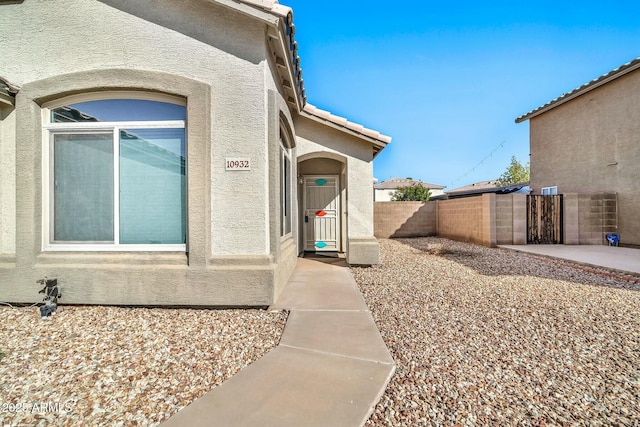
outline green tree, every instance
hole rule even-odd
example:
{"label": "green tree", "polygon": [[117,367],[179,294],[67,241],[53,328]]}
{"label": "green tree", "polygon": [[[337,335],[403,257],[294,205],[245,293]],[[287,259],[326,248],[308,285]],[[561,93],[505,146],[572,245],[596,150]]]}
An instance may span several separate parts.
{"label": "green tree", "polygon": [[431,195],[430,190],[419,183],[415,183],[410,186],[398,188],[391,196],[391,201],[428,201]]}
{"label": "green tree", "polygon": [[503,186],[521,183],[526,182],[530,180],[530,165],[528,161],[524,166],[517,160],[515,156],[512,156],[510,164],[503,173],[497,180],[496,186]]}

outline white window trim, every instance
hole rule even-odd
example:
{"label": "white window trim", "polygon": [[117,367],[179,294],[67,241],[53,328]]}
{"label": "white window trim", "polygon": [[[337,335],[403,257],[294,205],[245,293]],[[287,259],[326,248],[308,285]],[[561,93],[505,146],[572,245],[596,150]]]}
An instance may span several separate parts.
{"label": "white window trim", "polygon": [[174,128],[186,128],[186,120],[113,122],[72,122],[50,123],[51,109],[65,105],[88,101],[112,99],[136,99],[165,102],[186,106],[185,99],[165,94],[134,91],[115,91],[106,93],[88,93],[66,97],[43,105],[41,112],[42,124],[42,215],[42,250],[52,252],[64,251],[109,252],[125,252],[129,251],[150,252],[185,252],[188,244],[123,244],[117,243],[119,237],[119,199],[114,197],[114,236],[116,243],[54,243],[52,233],[54,216],[52,212],[51,196],[53,189],[53,136],[57,133],[63,133],[86,130],[110,132],[114,132],[114,195],[119,189],[118,159],[119,151],[119,132],[121,128],[131,129]]}
{"label": "white window trim", "polygon": [[[542,195],[557,195],[558,194],[557,190],[557,186],[552,186],[548,187],[542,187],[541,192]],[[545,194],[545,191],[549,193],[547,194]]]}

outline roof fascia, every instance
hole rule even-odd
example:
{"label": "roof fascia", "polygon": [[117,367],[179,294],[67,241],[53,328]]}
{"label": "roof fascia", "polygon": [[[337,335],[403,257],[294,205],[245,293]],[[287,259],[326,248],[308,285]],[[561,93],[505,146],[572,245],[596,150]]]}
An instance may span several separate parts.
{"label": "roof fascia", "polygon": [[[284,22],[290,18],[288,16],[280,18],[275,27],[278,33],[277,37],[273,37],[282,56],[282,61],[278,60],[279,56],[275,52],[276,67],[279,69],[284,65],[286,76],[289,86],[286,85],[284,81],[280,82],[283,87],[289,89],[288,91],[293,93],[293,100],[289,96],[285,101],[290,104],[294,101],[296,110],[298,113],[303,110],[305,102],[304,95],[300,92],[294,63],[298,59],[293,57],[294,53],[289,49],[288,44],[287,27],[288,23]],[[294,31],[293,27],[289,25],[290,31]],[[272,37],[269,33],[266,37]]]}
{"label": "roof fascia", "polygon": [[515,119],[515,123],[520,123],[540,115],[548,111],[587,93],[635,70],[640,68],[640,60],[638,62],[629,67],[622,69],[618,72],[601,79],[595,79],[592,83],[588,83],[583,87],[575,90],[530,112]]}
{"label": "roof fascia", "polygon": [[265,11],[257,9],[256,6],[251,6],[247,4],[237,1],[231,0],[208,0],[209,2],[216,3],[220,5],[237,11],[243,14],[257,19],[263,22],[272,26],[276,26],[278,22],[279,17]]}

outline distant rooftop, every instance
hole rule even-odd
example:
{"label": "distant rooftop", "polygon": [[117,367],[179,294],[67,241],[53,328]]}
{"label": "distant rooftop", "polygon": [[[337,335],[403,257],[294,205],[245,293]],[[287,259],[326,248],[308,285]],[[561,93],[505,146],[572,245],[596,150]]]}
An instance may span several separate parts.
{"label": "distant rooftop", "polygon": [[447,191],[445,195],[451,198],[470,196],[487,193],[504,194],[526,191],[529,185],[529,181],[520,183],[503,186],[498,186],[498,180],[491,180],[489,181],[483,181],[472,184]]}
{"label": "distant rooftop", "polygon": [[445,186],[434,184],[428,183],[423,181],[404,178],[392,178],[374,185],[374,189],[394,189],[411,186],[412,185],[421,185],[427,188],[436,190],[441,190],[445,188]]}

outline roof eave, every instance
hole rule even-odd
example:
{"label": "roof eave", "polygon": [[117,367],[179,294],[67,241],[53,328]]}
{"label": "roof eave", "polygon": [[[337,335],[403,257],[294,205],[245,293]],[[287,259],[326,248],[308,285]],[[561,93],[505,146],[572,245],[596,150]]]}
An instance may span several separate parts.
{"label": "roof eave", "polygon": [[600,77],[566,94],[561,96],[534,110],[515,119],[515,123],[520,123],[540,115],[548,111],[587,93],[614,80],[640,68],[640,58],[636,58],[636,59],[618,68],[618,71],[615,70]]}
{"label": "roof eave", "polygon": [[16,85],[11,83],[3,77],[0,77],[0,103],[6,105],[15,106],[15,98],[20,89],[20,87]]}
{"label": "roof eave", "polygon": [[[290,23],[291,15],[278,19],[278,23],[272,27],[277,33],[268,32],[267,36],[275,42],[268,44],[277,50],[272,53],[280,80],[280,84],[285,94],[285,100],[292,110],[297,112],[301,112],[306,102],[303,85],[303,81],[301,77],[302,71],[297,65],[299,62],[297,55],[297,46],[293,40],[293,35],[295,31],[294,26]],[[287,44],[293,45],[293,49],[288,49]]]}

